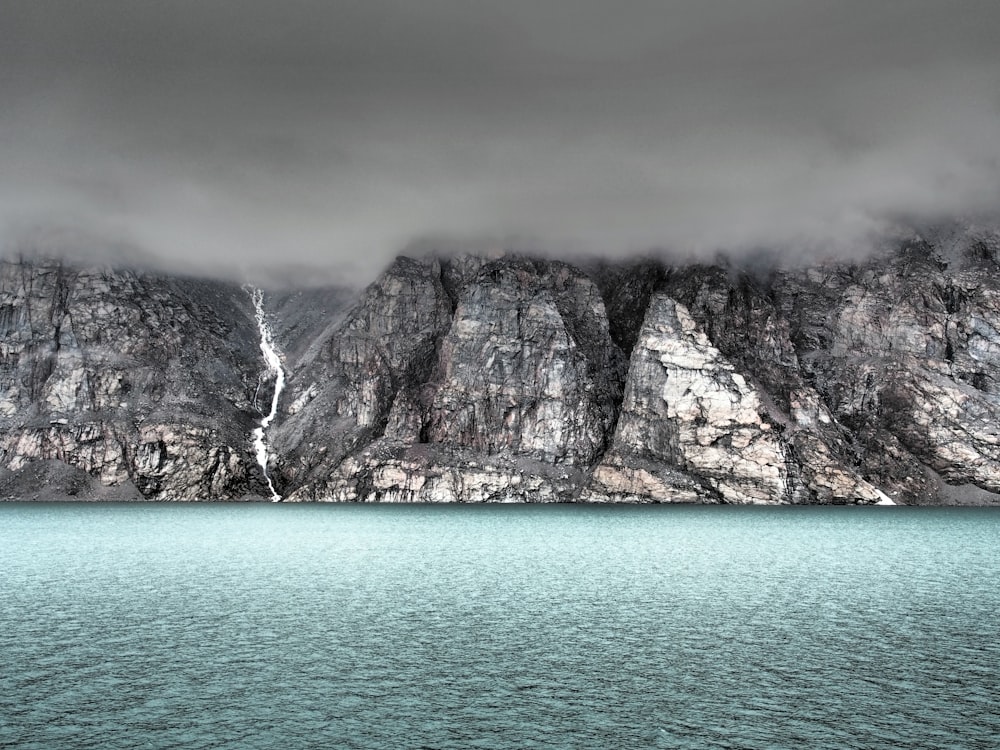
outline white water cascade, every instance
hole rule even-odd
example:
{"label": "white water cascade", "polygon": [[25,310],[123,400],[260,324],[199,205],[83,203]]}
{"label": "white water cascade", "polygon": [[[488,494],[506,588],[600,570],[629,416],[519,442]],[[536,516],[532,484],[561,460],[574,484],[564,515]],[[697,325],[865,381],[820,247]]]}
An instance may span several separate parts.
{"label": "white water cascade", "polygon": [[274,390],[269,412],[260,421],[259,426],[252,431],[253,443],[257,461],[261,468],[271,494],[272,502],[279,502],[283,499],[277,492],[268,471],[268,451],[265,436],[266,430],[276,416],[280,396],[285,384],[285,374],[278,354],[273,343],[272,333],[263,308],[263,293],[258,287],[248,287],[255,309],[255,316],[260,336],[260,348],[267,366],[267,372],[275,376]]}

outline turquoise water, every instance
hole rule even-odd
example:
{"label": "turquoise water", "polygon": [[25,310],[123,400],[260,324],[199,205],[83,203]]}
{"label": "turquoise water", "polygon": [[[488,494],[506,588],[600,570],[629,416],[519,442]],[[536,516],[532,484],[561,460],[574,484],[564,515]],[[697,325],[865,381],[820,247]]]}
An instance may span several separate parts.
{"label": "turquoise water", "polygon": [[992,748],[1000,747],[1000,586],[1000,512],[974,509],[509,506],[51,505],[0,505],[0,747],[51,748]]}

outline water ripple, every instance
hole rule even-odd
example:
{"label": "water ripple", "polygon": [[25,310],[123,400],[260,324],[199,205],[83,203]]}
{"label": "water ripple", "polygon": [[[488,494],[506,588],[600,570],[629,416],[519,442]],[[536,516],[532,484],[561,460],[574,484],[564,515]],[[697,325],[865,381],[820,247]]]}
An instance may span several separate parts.
{"label": "water ripple", "polygon": [[0,747],[35,748],[765,748],[994,748],[1000,735],[1000,646],[995,636],[995,614],[1000,608],[1000,512],[965,509],[806,508],[802,509],[523,507],[463,508],[0,505]]}

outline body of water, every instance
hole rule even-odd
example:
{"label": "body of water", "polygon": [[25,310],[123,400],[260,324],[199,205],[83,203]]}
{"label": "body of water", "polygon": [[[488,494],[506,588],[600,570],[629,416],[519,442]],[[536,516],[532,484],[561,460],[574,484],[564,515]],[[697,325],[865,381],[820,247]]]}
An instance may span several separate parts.
{"label": "body of water", "polygon": [[0,747],[53,748],[742,748],[995,748],[1000,746],[1000,511],[989,509],[507,506],[58,505],[0,504]]}

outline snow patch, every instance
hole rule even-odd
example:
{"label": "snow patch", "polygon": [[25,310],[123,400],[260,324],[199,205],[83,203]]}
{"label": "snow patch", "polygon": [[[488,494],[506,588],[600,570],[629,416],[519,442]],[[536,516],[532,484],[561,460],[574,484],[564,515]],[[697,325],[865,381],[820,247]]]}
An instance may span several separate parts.
{"label": "snow patch", "polygon": [[880,490],[876,489],[876,493],[880,499],[874,505],[889,506],[893,506],[897,505],[890,497]]}

